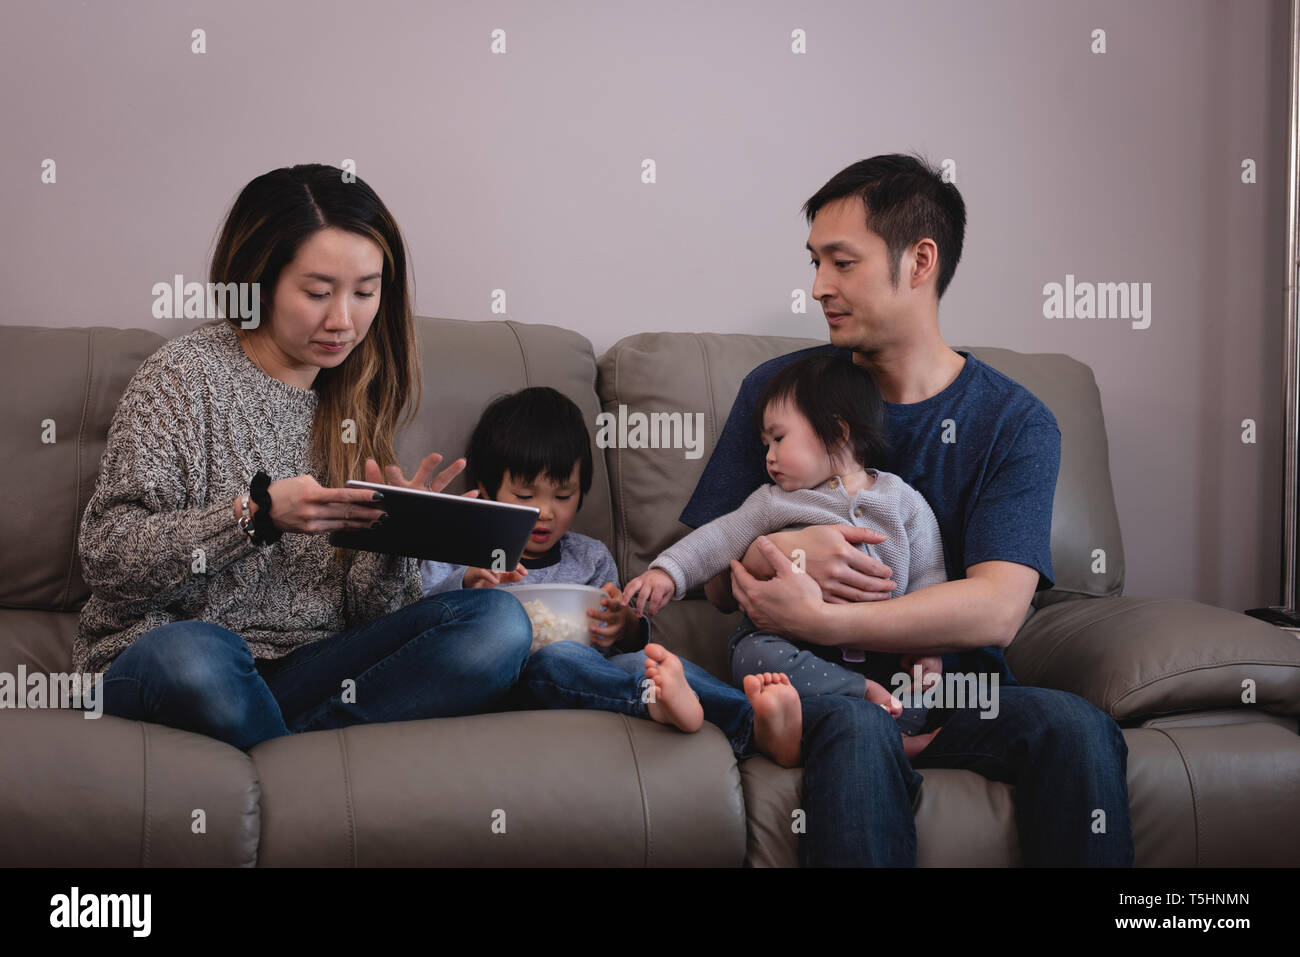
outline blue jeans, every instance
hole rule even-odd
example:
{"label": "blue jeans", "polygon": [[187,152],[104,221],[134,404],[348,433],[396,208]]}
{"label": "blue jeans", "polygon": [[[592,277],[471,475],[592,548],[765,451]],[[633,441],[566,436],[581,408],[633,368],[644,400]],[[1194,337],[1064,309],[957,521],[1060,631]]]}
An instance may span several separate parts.
{"label": "blue jeans", "polygon": [[[1133,850],[1126,782],[1127,748],[1116,722],[1083,699],[1068,692],[1020,686],[1001,687],[998,718],[984,720],[977,709],[955,709],[924,751],[908,762],[895,720],[876,704],[839,694],[802,698],[803,806],[806,830],[798,844],[802,866],[915,866],[916,834],[913,805],[923,779],[915,768],[937,767],[962,768],[1015,785],[1016,817],[1024,866],[1132,866]],[[648,718],[640,691],[642,653],[605,659],[589,647],[570,642],[556,642],[530,657],[522,680],[539,703],[551,708],[597,708]],[[703,705],[705,718],[724,732],[738,761],[753,756],[753,713],[744,693],[721,682],[691,663],[683,661],[684,673]]]}
{"label": "blue jeans", "polygon": [[176,621],[142,634],[114,660],[102,680],[101,696],[105,713],[205,734],[244,749],[270,738],[294,733],[372,723],[473,714],[491,709],[518,680],[531,644],[531,624],[517,599],[492,589],[470,589],[427,596],[383,617],[304,646],[278,660],[256,660],[241,636],[219,625],[202,621]]}

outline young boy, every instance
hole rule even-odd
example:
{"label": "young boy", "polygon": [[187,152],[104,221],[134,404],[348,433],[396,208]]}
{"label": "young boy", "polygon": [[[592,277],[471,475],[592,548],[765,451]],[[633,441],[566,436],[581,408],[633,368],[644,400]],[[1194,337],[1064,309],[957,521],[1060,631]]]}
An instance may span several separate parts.
{"label": "young boy", "polygon": [[420,562],[425,595],[467,587],[490,587],[521,582],[584,584],[603,589],[602,611],[589,610],[592,649],[628,671],[642,671],[655,688],[646,703],[651,718],[691,733],[703,726],[703,710],[684,675],[681,661],[660,645],[648,642],[648,622],[622,603],[616,564],[607,547],[600,541],[569,529],[592,482],[593,468],[590,438],[581,410],[563,394],[549,387],[533,387],[494,400],[484,411],[471,436],[467,454],[466,477],[484,499],[536,507],[541,512],[517,568],[507,573],[430,561]]}

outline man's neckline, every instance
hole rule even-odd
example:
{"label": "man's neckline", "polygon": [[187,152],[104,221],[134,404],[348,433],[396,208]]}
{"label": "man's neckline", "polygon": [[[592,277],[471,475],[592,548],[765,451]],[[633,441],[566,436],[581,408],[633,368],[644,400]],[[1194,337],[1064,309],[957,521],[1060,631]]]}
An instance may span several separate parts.
{"label": "man's neckline", "polygon": [[[924,411],[929,404],[940,402],[946,394],[955,389],[959,390],[964,389],[974,369],[975,358],[967,351],[955,349],[951,351],[963,357],[963,365],[954,379],[938,392],[931,396],[912,403],[897,403],[882,399],[887,410],[895,410],[912,412],[917,411]],[[841,347],[835,347],[838,351],[851,359],[853,355],[852,350]]]}

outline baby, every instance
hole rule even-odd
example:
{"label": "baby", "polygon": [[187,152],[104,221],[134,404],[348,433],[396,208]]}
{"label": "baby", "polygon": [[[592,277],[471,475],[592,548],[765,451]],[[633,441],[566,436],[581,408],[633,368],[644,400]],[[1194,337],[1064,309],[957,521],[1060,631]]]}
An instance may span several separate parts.
{"label": "baby", "polygon": [[[938,522],[924,497],[894,474],[869,467],[886,449],[883,431],[883,401],[869,374],[847,358],[820,355],[794,361],[770,380],[757,402],[754,417],[767,452],[766,465],[773,482],[754,491],[738,509],[694,530],[658,556],[644,574],[628,582],[622,601],[632,607],[640,595],[639,613],[657,614],[670,599],[679,599],[742,557],[757,537],[791,527],[846,523],[875,528],[887,536],[877,555],[870,545],[862,546],[892,569],[897,587],[892,597],[947,580]],[[734,684],[740,686],[745,676],[758,670],[786,674],[802,696],[842,694],[868,698],[898,717],[903,705],[880,683],[898,663],[897,656],[805,644],[760,631],[746,616],[729,645]],[[938,656],[903,655],[903,671],[919,669],[922,685],[935,681],[943,665]]]}
{"label": "baby", "polygon": [[[490,587],[520,582],[584,584],[600,588],[606,593],[601,610],[588,609],[591,649],[624,669],[642,671],[655,692],[645,696],[650,718],[688,732],[697,731],[703,724],[703,709],[684,675],[681,660],[657,643],[647,643],[648,624],[621,600],[616,563],[605,544],[569,529],[592,483],[593,467],[590,439],[581,410],[563,394],[549,387],[532,387],[497,399],[486,407],[471,436],[467,453],[466,477],[484,499],[536,507],[540,513],[517,569],[505,572],[429,561],[420,562],[424,595],[467,587]],[[644,645],[644,656],[619,651],[635,652]]]}

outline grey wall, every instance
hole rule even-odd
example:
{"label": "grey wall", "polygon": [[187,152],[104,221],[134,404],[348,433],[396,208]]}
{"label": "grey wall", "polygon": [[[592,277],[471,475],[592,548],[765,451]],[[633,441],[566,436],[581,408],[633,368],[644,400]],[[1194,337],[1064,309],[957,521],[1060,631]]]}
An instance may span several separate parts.
{"label": "grey wall", "polygon": [[[177,335],[194,324],[152,318],[150,287],[176,273],[202,280],[222,214],[247,180],[277,165],[352,160],[402,223],[412,255],[419,313],[491,320],[491,290],[504,288],[509,318],[571,326],[602,351],[623,335],[646,330],[703,330],[826,337],[819,307],[792,315],[791,291],[811,285],[799,205],[841,166],[874,153],[919,150],[935,161],[951,159],[970,214],[966,253],[941,307],[941,329],[950,343],[1067,353],[1093,366],[1103,395],[1132,593],[1188,597],[1241,610],[1280,599],[1281,364],[1288,10],[1286,0],[1090,2],[573,2],[37,2],[8,0],[0,45],[3,322],[146,327]],[[1152,283],[1150,328],[1119,320],[1044,318],[1044,284],[1077,280]],[[207,53],[191,53],[192,29],[206,30]],[[1256,420],[1258,443],[1242,443],[1242,419]],[[43,159],[57,161],[57,183],[41,183]],[[643,159],[656,160],[657,183],[641,183]],[[505,30],[506,54],[491,53],[491,31]],[[806,31],[807,54],[791,52],[793,30]],[[1257,183],[1242,183],[1244,159],[1257,163]],[[1096,28],[1105,29],[1106,53],[1091,52]]]}

